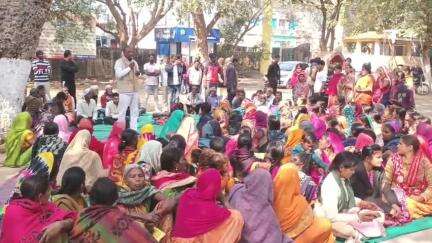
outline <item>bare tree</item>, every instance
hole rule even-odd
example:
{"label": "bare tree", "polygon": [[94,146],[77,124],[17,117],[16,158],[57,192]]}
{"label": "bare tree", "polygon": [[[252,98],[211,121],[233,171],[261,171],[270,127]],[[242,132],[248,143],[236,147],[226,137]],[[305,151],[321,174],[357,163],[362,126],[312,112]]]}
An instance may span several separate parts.
{"label": "bare tree", "polygon": [[[123,1],[126,4],[120,4],[120,1],[116,0],[96,0],[101,4],[108,9],[111,16],[113,17],[114,23],[106,23],[96,22],[96,27],[113,36],[122,47],[128,46],[135,47],[138,43],[141,40],[150,32],[154,29],[157,24],[173,7],[175,0],[157,0],[133,2],[131,0]],[[150,17],[146,23],[140,23],[139,18],[143,10],[145,4],[151,6]]]}

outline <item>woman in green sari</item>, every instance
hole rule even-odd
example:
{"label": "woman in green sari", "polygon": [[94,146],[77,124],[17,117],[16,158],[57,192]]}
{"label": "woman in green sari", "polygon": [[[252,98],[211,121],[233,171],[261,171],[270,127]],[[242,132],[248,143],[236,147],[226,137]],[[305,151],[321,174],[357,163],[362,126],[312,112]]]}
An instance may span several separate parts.
{"label": "woman in green sari", "polygon": [[26,112],[22,112],[17,115],[13,122],[11,129],[7,134],[6,139],[6,158],[3,166],[10,167],[20,167],[24,166],[30,162],[32,149],[31,148],[35,140],[35,134],[30,130],[31,126],[32,120],[30,113]]}
{"label": "woman in green sari", "polygon": [[176,110],[172,112],[169,118],[164,125],[159,135],[159,138],[164,139],[165,141],[169,141],[168,136],[169,134],[177,132],[177,131],[180,126],[183,119],[185,115],[184,111],[180,110]]}

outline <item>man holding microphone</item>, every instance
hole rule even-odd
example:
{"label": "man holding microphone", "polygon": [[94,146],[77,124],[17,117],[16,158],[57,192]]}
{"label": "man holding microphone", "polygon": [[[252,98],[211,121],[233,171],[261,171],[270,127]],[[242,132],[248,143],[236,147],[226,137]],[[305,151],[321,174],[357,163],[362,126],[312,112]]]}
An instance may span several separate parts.
{"label": "man holding microphone", "polygon": [[126,47],[122,53],[122,57],[116,61],[114,68],[115,70],[115,74],[119,96],[119,116],[118,120],[122,121],[126,121],[126,116],[127,108],[130,107],[130,128],[136,130],[137,130],[137,122],[139,114],[139,95],[138,91],[139,87],[139,74],[140,76],[139,68],[137,62],[133,59],[134,55],[134,51],[131,47]]}

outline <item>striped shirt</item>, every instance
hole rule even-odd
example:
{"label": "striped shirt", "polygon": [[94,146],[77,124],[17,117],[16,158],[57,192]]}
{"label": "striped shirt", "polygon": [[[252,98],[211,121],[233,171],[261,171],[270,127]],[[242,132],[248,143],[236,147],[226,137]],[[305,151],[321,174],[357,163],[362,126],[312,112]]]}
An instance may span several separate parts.
{"label": "striped shirt", "polygon": [[37,82],[48,82],[50,77],[51,71],[51,66],[49,62],[45,60],[35,59],[32,63],[32,70],[34,74],[34,81]]}

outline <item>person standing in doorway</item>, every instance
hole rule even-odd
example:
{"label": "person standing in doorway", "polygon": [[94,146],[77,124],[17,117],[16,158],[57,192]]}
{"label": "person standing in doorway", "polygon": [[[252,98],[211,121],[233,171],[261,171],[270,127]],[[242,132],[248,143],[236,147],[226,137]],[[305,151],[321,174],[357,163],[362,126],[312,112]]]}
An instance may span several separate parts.
{"label": "person standing in doorway", "polygon": [[231,103],[236,94],[238,79],[236,67],[238,60],[237,58],[233,57],[234,58],[230,58],[228,64],[227,62],[227,67],[225,73],[225,85],[227,89],[227,98],[229,101]]}
{"label": "person standing in doorway", "polygon": [[268,86],[273,89],[273,94],[276,94],[277,90],[278,83],[280,79],[280,74],[279,59],[280,59],[279,55],[275,55],[277,56],[274,56],[271,64],[269,65],[267,75],[268,82]]}
{"label": "person standing in doorway", "polygon": [[73,97],[75,101],[77,101],[76,96],[76,92],[75,75],[78,71],[79,69],[73,58],[72,52],[70,50],[66,50],[64,53],[64,60],[60,63],[61,77],[63,84],[67,88],[69,92]]}
{"label": "person standing in doorway", "polygon": [[138,88],[139,68],[137,63],[134,59],[134,51],[131,47],[126,47],[122,53],[122,57],[116,61],[114,66],[118,92],[119,92],[119,102],[118,106],[119,112],[119,116],[118,120],[126,122],[126,113],[128,108],[130,108],[130,128],[136,130],[137,130],[137,122],[139,114],[139,99]]}
{"label": "person standing in doorway", "polygon": [[145,64],[144,63],[143,69],[146,76],[145,90],[146,92],[145,107],[148,111],[148,100],[151,94],[152,95],[154,96],[155,108],[155,112],[159,113],[160,112],[160,108],[158,96],[159,78],[161,72],[159,66],[156,62],[156,57],[152,54],[149,58],[149,62]]}
{"label": "person standing in doorway", "polygon": [[40,50],[39,49],[36,53],[36,58],[32,63],[32,69],[34,76],[35,87],[37,87],[41,85],[45,87],[46,93],[46,99],[49,100],[51,99],[50,92],[50,84],[51,66],[49,62],[44,58],[44,53]]}

